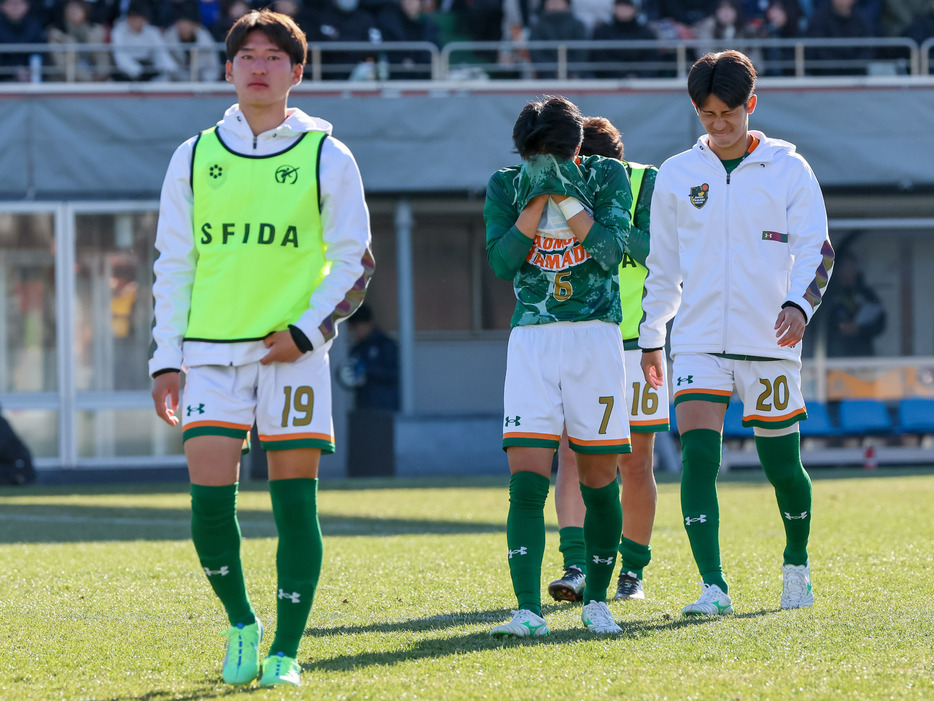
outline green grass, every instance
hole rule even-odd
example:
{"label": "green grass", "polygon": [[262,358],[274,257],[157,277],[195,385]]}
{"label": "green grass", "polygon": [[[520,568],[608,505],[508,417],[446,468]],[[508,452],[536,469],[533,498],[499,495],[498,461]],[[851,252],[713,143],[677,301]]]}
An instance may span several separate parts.
{"label": "green grass", "polygon": [[[816,482],[811,555],[816,604],[812,610],[779,611],[782,535],[772,490],[756,471],[721,481],[722,549],[737,615],[714,621],[682,620],[678,611],[701,591],[680,519],[677,483],[662,483],[645,602],[610,603],[624,634],[596,639],[581,629],[578,606],[545,603],[552,636],[532,641],[500,641],[488,635],[489,628],[507,619],[514,603],[505,555],[506,478],[477,480],[362,481],[323,486],[319,497],[326,555],[320,585],[300,653],[305,686],[297,690],[235,690],[219,682],[225,620],[199,568],[188,535],[187,485],[0,489],[0,699],[198,699],[250,693],[251,698],[378,699],[746,699],[934,699],[934,507],[934,472],[821,472]],[[264,484],[245,485],[240,501],[248,584],[259,616],[272,628],[275,622],[274,527]],[[546,506],[549,528],[543,585],[561,573],[552,501]]]}

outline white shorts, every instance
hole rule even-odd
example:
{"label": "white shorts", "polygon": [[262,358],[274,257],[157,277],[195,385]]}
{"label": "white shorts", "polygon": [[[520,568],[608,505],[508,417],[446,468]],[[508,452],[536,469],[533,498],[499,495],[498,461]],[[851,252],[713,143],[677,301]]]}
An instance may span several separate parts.
{"label": "white shorts", "polygon": [[557,449],[562,431],[566,425],[570,446],[575,452],[589,454],[618,454],[631,452],[628,424],[622,342],[618,326],[600,321],[560,322],[541,325],[515,327],[510,334],[504,395],[504,422],[503,447],[542,447]]}
{"label": "white shorts", "polygon": [[334,453],[334,435],[331,411],[331,385],[329,360],[326,347],[305,354],[294,363],[274,363],[264,366],[257,362],[236,366],[197,365],[188,369],[181,409],[184,440],[201,435],[214,435],[245,439],[255,421],[261,445],[266,450],[282,450],[300,448],[318,448],[324,453]]}
{"label": "white shorts", "polygon": [[653,389],[644,379],[644,374],[641,367],[642,350],[637,349],[624,351],[625,370],[627,379],[626,390],[626,400],[629,411],[629,424],[632,433],[648,433],[669,431],[669,396],[667,379],[659,389]]}
{"label": "white shorts", "polygon": [[773,429],[785,428],[808,417],[801,387],[801,361],[781,359],[764,361],[728,359],[705,353],[681,353],[674,357],[672,376],[675,405],[685,400],[702,400],[728,404],[735,386],[744,408],[742,422],[743,426]]}

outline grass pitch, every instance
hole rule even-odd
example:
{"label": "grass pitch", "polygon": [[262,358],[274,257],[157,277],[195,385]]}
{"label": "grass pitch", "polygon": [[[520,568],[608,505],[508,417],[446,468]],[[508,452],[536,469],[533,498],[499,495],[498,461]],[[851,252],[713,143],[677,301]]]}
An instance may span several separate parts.
{"label": "grass pitch", "polygon": [[[187,485],[0,489],[0,699],[13,701],[63,699],[199,699],[249,694],[251,698],[378,699],[890,699],[934,699],[934,471],[815,471],[811,556],[816,605],[808,610],[780,612],[782,530],[772,490],[758,471],[723,477],[720,486],[722,551],[736,614],[719,620],[683,620],[679,610],[701,592],[681,520],[676,482],[660,483],[652,562],[646,572],[647,601],[609,604],[624,633],[597,639],[581,628],[579,605],[545,603],[552,636],[528,641],[501,641],[488,635],[490,627],[506,620],[514,603],[505,555],[505,522],[508,478],[476,480],[363,481],[322,484],[319,500],[326,555],[319,589],[299,655],[304,687],[287,690],[236,689],[219,682],[226,621],[199,567],[189,538]],[[256,612],[271,631],[275,624],[275,531],[265,484],[244,484],[240,496],[244,564]],[[545,509],[549,529],[542,587],[562,573],[552,499]]]}

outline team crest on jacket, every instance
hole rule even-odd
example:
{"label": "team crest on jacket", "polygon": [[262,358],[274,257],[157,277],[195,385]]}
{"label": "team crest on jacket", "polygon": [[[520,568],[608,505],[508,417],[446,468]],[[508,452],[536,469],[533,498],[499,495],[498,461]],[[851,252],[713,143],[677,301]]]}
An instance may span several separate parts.
{"label": "team crest on jacket", "polygon": [[691,187],[689,195],[689,199],[692,205],[699,209],[703,207],[707,203],[709,190],[709,185],[705,183],[699,186]]}

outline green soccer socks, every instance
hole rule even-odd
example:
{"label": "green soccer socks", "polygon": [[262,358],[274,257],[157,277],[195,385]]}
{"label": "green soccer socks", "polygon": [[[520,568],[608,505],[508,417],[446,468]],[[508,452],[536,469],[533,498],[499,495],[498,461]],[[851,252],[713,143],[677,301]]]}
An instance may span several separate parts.
{"label": "green soccer socks", "polygon": [[719,540],[719,509],[716,483],[721,461],[722,438],[719,432],[707,429],[694,429],[681,434],[683,471],[681,481],[681,503],[685,529],[687,533],[695,561],[704,583],[719,586],[724,593],[728,593],[728,588],[722,574]]}
{"label": "green soccer socks", "polygon": [[563,556],[563,568],[566,570],[571,567],[577,567],[586,573],[585,562],[584,528],[580,527],[574,527],[571,526],[559,529],[559,549]]}
{"label": "green soccer socks", "polygon": [[760,461],[766,476],[775,489],[776,497],[786,536],[786,545],[783,556],[785,565],[805,566],[808,562],[807,546],[809,538],[812,502],[812,487],[810,479],[801,462],[799,433],[794,433],[777,437],[756,437],[755,441]]}
{"label": "green soccer socks", "polygon": [[236,512],[238,484],[215,486],[191,485],[192,518],[191,523],[192,540],[201,564],[214,591],[224,607],[231,625],[252,625],[256,619],[247,594],[240,556],[241,534]]}
{"label": "green soccer socks", "polygon": [[509,507],[506,529],[509,568],[519,609],[531,611],[537,616],[541,616],[541,567],[545,545],[544,507],[550,486],[550,479],[533,472],[521,471],[511,474],[509,492]]}
{"label": "green soccer socks", "polygon": [[295,658],[312,605],[321,569],[323,547],[316,502],[318,479],[286,479],[269,481],[271,501],[278,534],[278,544],[276,561],[278,580],[276,633],[268,655],[273,657],[280,653],[287,658]]}
{"label": "green soccer socks", "polygon": [[586,510],[584,525],[584,536],[586,552],[587,576],[582,600],[586,604],[592,601],[605,602],[607,589],[613,574],[622,527],[622,512],[619,493],[619,485],[615,479],[601,488],[591,488],[581,483],[581,491]]}
{"label": "green soccer socks", "polygon": [[643,569],[648,565],[651,560],[651,546],[641,544],[626,538],[622,536],[618,549],[622,559],[622,571],[633,573],[639,580],[643,579]]}

